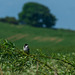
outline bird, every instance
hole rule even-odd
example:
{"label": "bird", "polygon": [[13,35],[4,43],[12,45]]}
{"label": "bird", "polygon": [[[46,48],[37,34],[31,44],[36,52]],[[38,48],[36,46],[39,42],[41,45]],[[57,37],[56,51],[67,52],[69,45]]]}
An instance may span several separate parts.
{"label": "bird", "polygon": [[27,52],[25,53],[29,54],[29,49],[30,51],[28,44],[24,44],[23,48],[24,52]]}

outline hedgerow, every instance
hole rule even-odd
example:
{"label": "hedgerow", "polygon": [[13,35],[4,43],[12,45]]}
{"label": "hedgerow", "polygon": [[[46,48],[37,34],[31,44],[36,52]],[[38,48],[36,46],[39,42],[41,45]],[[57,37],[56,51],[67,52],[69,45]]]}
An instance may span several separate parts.
{"label": "hedgerow", "polygon": [[18,49],[15,45],[16,44],[9,42],[11,41],[1,39],[0,42],[0,71],[1,75],[13,75],[11,74],[17,75],[21,75],[19,74],[24,75],[75,75],[75,53],[71,53],[64,55],[57,53],[59,54],[56,54],[54,53],[49,56],[47,56],[44,52],[43,54],[42,50],[38,49],[35,50],[37,51],[33,54],[29,54],[29,55],[25,53],[22,49]]}

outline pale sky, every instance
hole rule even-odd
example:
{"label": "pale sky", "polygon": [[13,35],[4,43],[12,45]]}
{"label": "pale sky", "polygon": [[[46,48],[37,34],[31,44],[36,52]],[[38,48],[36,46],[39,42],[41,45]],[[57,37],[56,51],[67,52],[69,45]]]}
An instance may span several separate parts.
{"label": "pale sky", "polygon": [[29,2],[37,2],[42,4],[48,7],[51,11],[51,13],[55,15],[58,20],[56,23],[55,27],[58,28],[62,28],[75,30],[75,0],[0,0],[0,19],[2,17],[11,16],[9,17],[14,17],[18,18],[18,13],[22,11],[22,6],[23,8],[24,3]]}

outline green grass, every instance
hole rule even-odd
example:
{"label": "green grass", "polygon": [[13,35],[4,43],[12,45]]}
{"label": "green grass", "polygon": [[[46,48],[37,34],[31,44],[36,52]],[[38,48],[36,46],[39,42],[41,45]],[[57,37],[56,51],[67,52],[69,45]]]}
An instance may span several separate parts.
{"label": "green grass", "polygon": [[2,23],[0,23],[0,39],[7,39],[12,42],[15,43],[17,47],[22,48],[25,43],[28,43],[30,47],[31,51],[31,53],[36,51],[36,49],[41,49],[45,54],[50,55],[52,53],[60,53],[65,54],[75,52],[75,31],[65,30],[60,29],[56,30],[44,28],[38,28],[32,27],[25,25],[27,26],[20,25],[16,25],[16,26],[12,24]]}

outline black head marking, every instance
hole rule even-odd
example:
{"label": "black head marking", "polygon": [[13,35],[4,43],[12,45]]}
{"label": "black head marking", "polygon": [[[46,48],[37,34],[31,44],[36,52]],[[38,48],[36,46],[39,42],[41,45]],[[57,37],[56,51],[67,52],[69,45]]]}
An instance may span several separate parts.
{"label": "black head marking", "polygon": [[27,44],[25,44],[24,47],[29,45]]}
{"label": "black head marking", "polygon": [[25,44],[26,47],[28,44]]}

